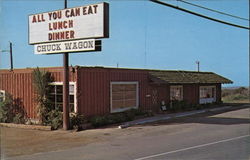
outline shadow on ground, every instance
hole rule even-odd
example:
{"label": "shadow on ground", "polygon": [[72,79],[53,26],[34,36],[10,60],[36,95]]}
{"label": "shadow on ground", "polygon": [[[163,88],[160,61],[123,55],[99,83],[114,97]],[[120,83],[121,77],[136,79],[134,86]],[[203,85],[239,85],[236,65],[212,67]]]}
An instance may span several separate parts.
{"label": "shadow on ground", "polygon": [[[169,120],[165,120],[151,123],[139,125],[142,126],[149,126],[168,125],[175,124],[194,123],[209,124],[228,125],[245,124],[249,124],[250,126],[250,107],[248,106],[236,106],[238,107],[233,107],[233,108],[222,111],[216,111],[198,114],[196,115],[192,115],[187,117],[175,118]],[[246,109],[246,118],[239,118],[236,116],[234,117],[233,118],[231,114],[230,117],[220,117],[220,114],[240,110],[242,109]]]}

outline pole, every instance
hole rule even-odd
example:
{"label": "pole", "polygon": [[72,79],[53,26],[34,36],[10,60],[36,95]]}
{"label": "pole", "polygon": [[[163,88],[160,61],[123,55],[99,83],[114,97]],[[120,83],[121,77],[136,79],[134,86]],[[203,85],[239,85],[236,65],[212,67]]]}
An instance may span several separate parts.
{"label": "pole", "polygon": [[[70,125],[69,122],[69,68],[68,63],[69,65],[68,61],[69,57],[68,53],[64,53],[63,56],[63,128],[64,130],[68,130]],[[64,0],[64,7],[66,10],[67,6],[67,0]]]}
{"label": "pole", "polygon": [[198,62],[198,73],[200,70],[200,62]]}
{"label": "pole", "polygon": [[197,70],[199,73],[200,69],[200,61],[196,61],[197,66]]}
{"label": "pole", "polygon": [[10,65],[11,65],[10,69],[12,72],[13,68],[13,62],[12,49],[12,43],[10,41]]}

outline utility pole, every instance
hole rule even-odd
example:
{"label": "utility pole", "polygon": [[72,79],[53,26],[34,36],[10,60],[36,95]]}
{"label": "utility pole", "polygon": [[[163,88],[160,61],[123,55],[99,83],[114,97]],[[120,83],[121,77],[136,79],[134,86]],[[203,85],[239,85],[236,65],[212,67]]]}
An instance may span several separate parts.
{"label": "utility pole", "polygon": [[0,50],[0,52],[9,52],[10,54],[10,71],[13,71],[13,61],[12,48],[12,44],[13,43],[9,42],[9,50]]}
{"label": "utility pole", "polygon": [[200,69],[200,61],[196,61],[197,66],[197,70],[199,73]]}
{"label": "utility pole", "polygon": [[13,61],[12,48],[12,43],[10,41],[10,66],[11,64],[10,70],[13,71]]}
{"label": "utility pole", "polygon": [[[69,65],[68,67],[69,61],[68,63],[69,56],[67,52],[63,54],[63,129],[65,130],[69,130],[70,126],[69,117]],[[67,7],[67,0],[64,0],[64,9],[68,8]]]}

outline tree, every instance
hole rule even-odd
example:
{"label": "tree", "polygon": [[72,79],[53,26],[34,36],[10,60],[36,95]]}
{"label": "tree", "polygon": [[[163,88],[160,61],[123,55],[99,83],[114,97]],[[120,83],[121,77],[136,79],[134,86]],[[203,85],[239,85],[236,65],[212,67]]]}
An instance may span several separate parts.
{"label": "tree", "polygon": [[48,97],[49,96],[50,86],[49,88],[49,83],[53,81],[50,73],[44,70],[40,70],[38,67],[33,71],[32,75],[33,77],[33,85],[35,89],[36,95],[36,100],[38,104],[37,107],[37,113],[39,118],[39,122],[43,124],[46,124],[47,118],[48,113],[52,110],[51,104]]}

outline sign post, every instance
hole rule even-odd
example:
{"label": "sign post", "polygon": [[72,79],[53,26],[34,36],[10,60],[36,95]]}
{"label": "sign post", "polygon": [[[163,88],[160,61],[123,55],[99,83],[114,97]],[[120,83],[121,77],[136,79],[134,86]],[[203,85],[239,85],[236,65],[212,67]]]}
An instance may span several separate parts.
{"label": "sign post", "polygon": [[[63,128],[64,130],[68,130],[70,126],[69,117],[69,69],[68,62],[69,57],[68,52],[65,52],[63,55]],[[67,0],[65,0],[64,3],[64,7],[66,10],[67,6]]]}
{"label": "sign post", "polygon": [[70,127],[69,110],[69,53],[74,52],[99,51],[101,50],[101,40],[96,40],[95,38],[109,38],[109,4],[104,2],[90,5],[71,8],[67,8],[67,0],[64,0],[64,9],[42,13],[37,14],[29,15],[29,44],[34,45],[34,50],[35,54],[46,54],[63,53],[63,129],[67,131]]}

